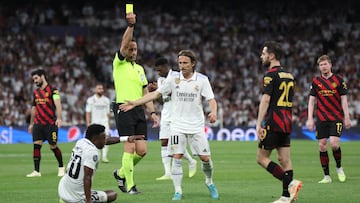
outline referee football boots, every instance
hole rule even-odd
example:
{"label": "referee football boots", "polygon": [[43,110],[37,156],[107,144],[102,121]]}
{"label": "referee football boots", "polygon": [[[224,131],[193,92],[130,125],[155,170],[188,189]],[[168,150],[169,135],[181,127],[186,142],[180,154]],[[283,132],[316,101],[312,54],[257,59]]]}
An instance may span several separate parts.
{"label": "referee football boots", "polygon": [[131,188],[128,192],[128,194],[135,195],[141,193],[141,192],[137,190],[136,185],[135,185],[132,187]]}
{"label": "referee football boots", "polygon": [[126,184],[126,180],[125,178],[121,178],[118,174],[118,170],[114,170],[113,174],[118,184],[119,189],[123,192],[126,193],[127,191]]}

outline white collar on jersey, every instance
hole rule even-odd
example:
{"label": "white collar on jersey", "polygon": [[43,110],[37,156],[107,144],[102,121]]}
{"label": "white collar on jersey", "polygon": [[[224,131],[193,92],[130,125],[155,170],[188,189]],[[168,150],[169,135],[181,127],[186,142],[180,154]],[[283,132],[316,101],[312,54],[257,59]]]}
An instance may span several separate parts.
{"label": "white collar on jersey", "polygon": [[181,81],[182,80],[196,80],[197,76],[197,72],[195,70],[194,73],[191,78],[187,79],[185,79],[182,73],[181,71],[180,73],[180,77],[179,75]]}

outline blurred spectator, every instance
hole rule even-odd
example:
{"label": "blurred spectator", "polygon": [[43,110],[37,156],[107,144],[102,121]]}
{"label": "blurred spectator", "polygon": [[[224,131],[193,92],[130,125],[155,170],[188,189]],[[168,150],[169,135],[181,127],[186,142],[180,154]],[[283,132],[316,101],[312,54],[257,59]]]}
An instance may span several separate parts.
{"label": "blurred spectator", "polygon": [[[294,123],[299,126],[304,126],[307,118],[307,107],[308,91],[312,77],[317,74],[316,58],[326,52],[334,59],[334,72],[343,75],[349,87],[349,107],[352,124],[359,124],[360,114],[360,85],[358,81],[360,77],[360,14],[353,10],[360,4],[355,1],[347,1],[340,5],[328,0],[325,5],[322,1],[298,3],[286,1],[268,2],[264,0],[256,0],[243,4],[201,0],[197,1],[184,0],[182,5],[192,4],[191,9],[163,0],[155,3],[144,1],[136,8],[139,21],[135,34],[138,44],[138,49],[142,52],[137,60],[144,66],[150,81],[156,79],[156,74],[151,67],[159,54],[175,62],[180,49],[191,49],[198,53],[197,70],[209,76],[217,101],[222,107],[222,121],[219,125],[232,125],[253,126],[255,121],[260,92],[262,76],[265,70],[259,63],[260,52],[257,51],[265,40],[279,40],[284,46],[286,54],[282,63],[296,78],[297,87],[294,99]],[[122,20],[123,10],[119,2],[110,1],[72,2],[66,1],[45,1],[20,4],[10,3],[0,3],[0,67],[1,81],[0,108],[1,112],[0,125],[26,125],[26,113],[31,101],[32,83],[26,82],[32,69],[41,67],[49,71],[49,77],[62,92],[64,125],[85,125],[84,109],[83,105],[90,94],[89,88],[93,86],[99,81],[108,81],[105,85],[110,99],[114,98],[111,66],[111,57],[118,48],[121,30],[126,27],[126,22]],[[53,35],[39,30],[43,26],[69,26]],[[75,34],[66,29],[71,28],[86,28],[87,32]],[[182,47],[183,44],[190,44],[190,47]]]}

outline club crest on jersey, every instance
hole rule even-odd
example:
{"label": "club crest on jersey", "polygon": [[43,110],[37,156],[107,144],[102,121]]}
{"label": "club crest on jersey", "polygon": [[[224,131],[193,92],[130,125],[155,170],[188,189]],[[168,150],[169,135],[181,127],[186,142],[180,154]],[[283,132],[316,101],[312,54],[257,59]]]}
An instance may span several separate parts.
{"label": "club crest on jersey", "polygon": [[270,77],[264,77],[264,81],[263,79],[264,83],[264,86],[266,86],[272,82],[270,81],[274,80]]}
{"label": "club crest on jersey", "polygon": [[49,93],[47,91],[45,94],[45,97],[48,97],[49,95]]}
{"label": "club crest on jersey", "polygon": [[197,85],[196,84],[195,89],[198,93],[199,89],[199,86]]}
{"label": "club crest on jersey", "polygon": [[332,84],[333,88],[336,88],[337,86],[337,85],[334,81]]}
{"label": "club crest on jersey", "polygon": [[179,84],[180,82],[180,78],[175,78],[175,84]]}

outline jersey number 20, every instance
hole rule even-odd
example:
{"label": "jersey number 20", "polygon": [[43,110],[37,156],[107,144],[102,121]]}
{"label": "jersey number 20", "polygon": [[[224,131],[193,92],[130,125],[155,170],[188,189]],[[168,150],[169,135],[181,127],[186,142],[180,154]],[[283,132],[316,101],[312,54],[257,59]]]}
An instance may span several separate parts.
{"label": "jersey number 20", "polygon": [[278,100],[277,102],[277,106],[282,107],[292,107],[292,101],[289,101],[289,96],[290,90],[294,87],[294,83],[295,82],[291,81],[287,83],[288,82],[282,81],[279,87],[279,90],[282,91],[281,95]]}

